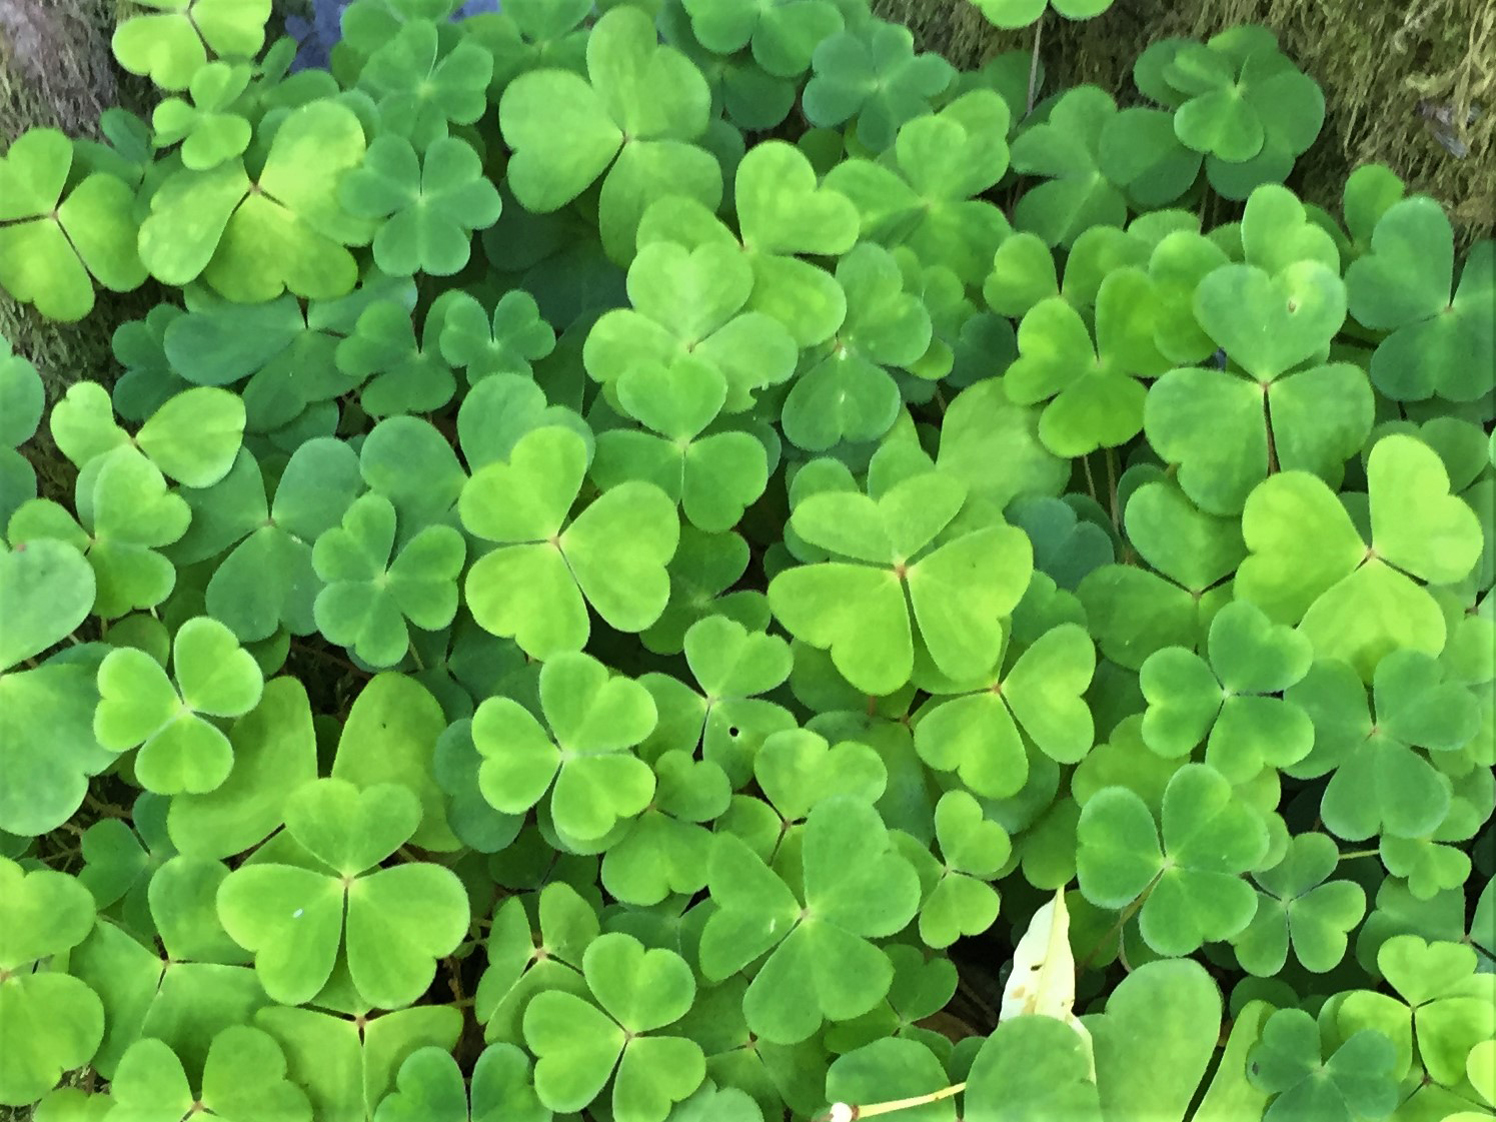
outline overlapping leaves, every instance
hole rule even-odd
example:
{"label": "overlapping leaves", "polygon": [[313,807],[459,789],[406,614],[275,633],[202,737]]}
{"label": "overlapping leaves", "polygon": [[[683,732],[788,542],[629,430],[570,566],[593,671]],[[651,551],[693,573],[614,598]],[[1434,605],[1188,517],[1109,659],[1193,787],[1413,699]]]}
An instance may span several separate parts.
{"label": "overlapping leaves", "polygon": [[1368,679],[1383,657],[1402,647],[1434,654],[1443,648],[1447,627],[1435,603],[1419,582],[1446,583],[1467,578],[1479,558],[1484,537],[1478,518],[1467,503],[1448,493],[1448,475],[1437,453],[1413,437],[1396,433],[1379,439],[1367,458],[1370,548],[1334,493],[1316,476],[1301,471],[1281,472],[1256,487],[1246,501],[1240,525],[1250,554],[1238,569],[1235,594],[1256,604],[1273,621],[1298,625],[1314,646],[1316,657],[1346,660]]}
{"label": "overlapping leaves", "polygon": [[457,875],[439,865],[415,863],[384,869],[374,868],[408,840],[421,820],[420,802],[407,786],[380,782],[361,789],[345,779],[322,779],[300,786],[285,803],[286,830],[302,848],[294,864],[267,860],[235,869],[217,888],[217,911],[222,924],[233,940],[254,953],[256,973],[266,992],[285,1004],[299,1005],[321,993],[341,961],[358,995],[371,1006],[396,1009],[416,1001],[431,982],[436,959],[453,951],[468,926],[470,904]]}
{"label": "overlapping leaves", "polygon": [[224,624],[204,616],[185,622],[173,638],[174,685],[156,659],[138,648],[120,647],[105,657],[98,670],[100,702],[94,717],[94,734],[101,745],[119,752],[140,745],[134,764],[136,778],[147,790],[162,794],[205,793],[218,787],[231,772],[233,757],[229,739],[209,718],[239,717],[254,708],[260,699],[264,684],[259,667]]}
{"label": "overlapping leaves", "polygon": [[1140,796],[1125,787],[1110,787],[1099,792],[1084,805],[1077,828],[1077,863],[1081,892],[1100,908],[1123,908],[1147,892],[1139,914],[1139,930],[1149,946],[1161,955],[1186,955],[1207,941],[1230,938],[1245,930],[1257,911],[1256,895],[1240,875],[1254,869],[1269,850],[1267,827],[1256,811],[1235,797],[1227,780],[1207,765],[1187,764],[1174,774],[1165,790],[1158,822]]}
{"label": "overlapping leaves", "polygon": [[509,183],[517,199],[529,209],[543,213],[559,209],[604,176],[599,205],[603,241],[613,259],[625,263],[633,256],[632,239],[647,198],[662,190],[685,195],[714,208],[722,196],[721,170],[709,153],[693,144],[706,129],[711,96],[703,77],[681,53],[659,44],[653,24],[642,12],[625,4],[608,13],[592,30],[587,46],[587,78],[560,69],[535,70],[517,77],[506,89],[499,107],[506,140],[515,151],[509,167]]}
{"label": "overlapping leaves", "polygon": [[[1322,98],[1261,28],[1154,44],[1134,71],[1148,108],[1088,87],[1051,96],[1027,50],[961,76],[857,0],[516,0],[477,16],[453,0],[354,0],[328,72],[289,72],[292,43],[260,53],[267,4],[152,0],[115,38],[118,58],[172,94],[146,122],[109,116],[101,143],[28,132],[1,164],[0,283],[46,313],[81,314],[93,291],[150,275],[182,292],[116,334],[117,389],[80,381],[51,408],[48,431],[68,465],[38,482],[20,454],[48,410],[36,371],[0,352],[0,852],[0,1096],[51,1118],[257,1117],[530,1122],[583,1111],[629,1122],[744,1122],[933,1095],[907,1114],[961,1117],[1361,1117],[1464,1117],[1491,1104],[1490,888],[1466,901],[1490,867],[1493,575],[1489,242],[1456,261],[1449,221],[1384,168],[1358,170],[1334,216],[1278,186],[1320,127]],[[958,985],[971,1028],[1026,914],[994,1034],[956,1045],[946,1035]],[[1246,203],[1240,221],[1205,229],[1202,190]],[[1004,25],[1041,18],[1041,0],[983,0]],[[110,1090],[49,1089],[87,1063]],[[1222,997],[1194,956],[1236,987],[1221,1048]],[[1088,19],[1106,5],[1065,0],[1058,15]],[[77,859],[76,879],[36,868]]]}
{"label": "overlapping leaves", "polygon": [[95,306],[94,280],[115,292],[138,288],[146,273],[134,251],[137,225],[130,184],[109,174],[94,173],[75,183],[62,199],[74,161],[73,142],[55,129],[33,129],[16,139],[0,162],[0,282],[16,299],[34,304],[43,315],[60,320],[79,320]]}
{"label": "overlapping leaves", "polygon": [[713,845],[710,888],[719,906],[701,933],[701,969],[707,980],[722,981],[771,951],[744,994],[744,1009],[751,1031],[775,1043],[793,1044],[812,1036],[825,1019],[844,1020],[866,1013],[886,994],[893,978],[892,965],[871,939],[897,934],[913,917],[919,903],[919,881],[912,866],[898,854],[876,811],[867,802],[837,794],[818,803],[806,820],[798,870],[785,873],[804,888],[799,895],[737,837],[721,834]]}
{"label": "overlapping leaves", "polygon": [[835,491],[807,497],[792,513],[791,525],[806,541],[846,560],[829,560],[790,569],[776,577],[769,586],[770,605],[790,633],[818,648],[829,649],[839,672],[859,690],[876,696],[891,693],[907,682],[914,668],[915,635],[940,671],[959,681],[975,678],[993,666],[1001,650],[1003,618],[1017,605],[1032,571],[1032,549],[1022,532],[1002,524],[972,526],[939,540],[964,505],[965,488],[952,477],[934,471],[904,480],[877,497]]}
{"label": "overlapping leaves", "polygon": [[571,429],[544,426],[517,441],[508,460],[485,465],[463,487],[459,508],[464,526],[476,536],[499,545],[471,565],[463,590],[475,619],[494,634],[511,637],[533,658],[582,649],[590,634],[589,604],[614,628],[639,632],[659,618],[668,600],[669,580],[665,567],[679,543],[679,521],[674,502],[654,484],[636,481],[622,483],[603,494],[574,518],[567,517],[582,488],[587,454],[585,442]]}

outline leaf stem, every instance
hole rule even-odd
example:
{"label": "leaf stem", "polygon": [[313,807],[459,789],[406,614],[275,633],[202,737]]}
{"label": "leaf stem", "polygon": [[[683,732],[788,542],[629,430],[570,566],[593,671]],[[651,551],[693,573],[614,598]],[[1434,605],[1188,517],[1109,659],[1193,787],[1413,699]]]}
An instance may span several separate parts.
{"label": "leaf stem", "polygon": [[1025,116],[1032,113],[1035,104],[1038,85],[1038,73],[1043,24],[1045,12],[1040,17],[1035,24],[1035,33],[1030,65],[1028,81]]}
{"label": "leaf stem", "polygon": [[1099,504],[1099,499],[1088,455],[1081,457],[1088,490],[1090,497]]}
{"label": "leaf stem", "polygon": [[1278,441],[1273,435],[1272,386],[1266,382],[1259,382],[1257,388],[1262,391],[1262,427],[1267,433],[1267,474],[1272,475],[1278,474]]}
{"label": "leaf stem", "polygon": [[1371,856],[1380,856],[1380,848],[1369,849],[1340,853],[1338,859],[1342,861]]}
{"label": "leaf stem", "polygon": [[964,1091],[967,1083],[961,1082],[927,1094],[873,1104],[859,1105],[836,1103],[824,1114],[817,1116],[817,1122],[859,1122],[863,1119],[889,1114],[899,1111],[932,1104],[954,1096]]}
{"label": "leaf stem", "polygon": [[1120,535],[1121,532],[1115,450],[1108,446],[1105,450],[1105,457],[1107,472],[1110,515],[1114,530]]}
{"label": "leaf stem", "polygon": [[1140,894],[1122,910],[1112,928],[1108,930],[1098,942],[1076,966],[1076,973],[1078,977],[1107,943],[1115,936],[1119,935],[1124,926],[1141,908],[1163,875],[1164,870],[1160,869]]}
{"label": "leaf stem", "polygon": [[[85,805],[102,816],[128,820],[129,814],[123,807],[103,801],[89,792],[85,797]],[[63,825],[71,826],[71,822]]]}
{"label": "leaf stem", "polygon": [[340,666],[366,679],[372,676],[368,672],[361,669],[350,661],[305,642],[293,639],[291,643],[292,649],[304,654],[323,659]]}
{"label": "leaf stem", "polygon": [[466,995],[461,976],[461,963],[453,956],[448,956],[442,960],[449,973],[448,980],[448,985],[454,1000],[453,1004],[459,1007],[472,1005],[474,999]]}

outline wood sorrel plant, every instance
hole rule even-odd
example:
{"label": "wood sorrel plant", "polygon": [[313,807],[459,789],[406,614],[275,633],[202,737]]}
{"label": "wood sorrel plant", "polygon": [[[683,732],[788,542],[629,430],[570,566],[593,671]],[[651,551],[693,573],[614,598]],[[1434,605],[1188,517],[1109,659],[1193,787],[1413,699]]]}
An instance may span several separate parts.
{"label": "wood sorrel plant", "polygon": [[[1087,86],[1039,99],[1028,51],[962,74],[853,0],[523,0],[453,23],[454,0],[356,0],[327,70],[288,74],[293,42],[264,43],[264,0],[153,0],[115,36],[117,58],[164,91],[150,124],[112,110],[100,144],[33,129],[0,161],[0,286],[60,320],[152,276],[171,296],[115,335],[118,382],[80,381],[48,409],[33,366],[0,351],[0,1099],[50,1120],[431,1120],[726,1122],[893,1115],[933,1122],[1490,1118],[1496,1102],[1496,903],[1493,874],[1496,253],[1487,241],[1457,262],[1446,216],[1380,166],[1354,172],[1339,216],[1302,204],[1282,182],[1320,129],[1323,98],[1260,27],[1153,45],[1138,62],[1136,106]],[[77,474],[71,502],[42,498],[22,449],[43,422]],[[1047,19],[1043,3],[981,2],[1000,23]],[[1104,3],[1055,2],[1060,17],[1094,16]]]}

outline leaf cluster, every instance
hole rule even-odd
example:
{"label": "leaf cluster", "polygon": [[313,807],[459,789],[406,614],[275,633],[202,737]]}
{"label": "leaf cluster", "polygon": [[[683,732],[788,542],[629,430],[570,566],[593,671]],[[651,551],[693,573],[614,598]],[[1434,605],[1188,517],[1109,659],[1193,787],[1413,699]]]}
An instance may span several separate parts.
{"label": "leaf cluster", "polygon": [[[58,320],[87,315],[96,291],[160,283],[166,298],[113,337],[121,378],[90,371],[50,404],[33,365],[0,344],[0,1095],[48,1120],[114,1119],[761,1122],[892,1103],[925,1120],[1487,1119],[1496,1109],[1496,703],[1495,251],[1485,242],[1457,261],[1446,215],[1383,168],[1358,169],[1336,214],[1306,206],[1282,183],[1320,130],[1325,101],[1261,27],[1154,45],[1136,64],[1142,107],[1085,86],[1034,102],[1028,52],[962,74],[856,0],[523,0],[459,21],[453,0],[354,0],[327,70],[289,71],[293,42],[264,43],[267,0],[149,0],[114,36],[116,57],[162,90],[150,121],[112,114],[98,143],[33,129],[0,156],[0,286]],[[42,427],[76,471],[69,494],[43,499],[25,453]],[[1007,27],[1046,18],[1044,3],[980,0]],[[1055,0],[1063,18],[1103,18],[1104,3]]]}

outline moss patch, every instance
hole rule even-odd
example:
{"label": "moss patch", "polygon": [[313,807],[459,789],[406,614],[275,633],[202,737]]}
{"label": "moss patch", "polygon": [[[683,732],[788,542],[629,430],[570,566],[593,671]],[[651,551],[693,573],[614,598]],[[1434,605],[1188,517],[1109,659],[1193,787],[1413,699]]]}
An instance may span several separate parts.
{"label": "moss patch", "polygon": [[[147,118],[160,96],[150,82],[121,70],[113,59],[109,41],[119,20],[144,9],[125,0],[0,0],[0,151],[31,127],[55,127],[74,137],[99,138],[98,119],[103,109],[119,105]],[[17,352],[32,361],[43,378],[49,405],[81,378],[112,385],[121,371],[111,351],[112,334],[121,323],[142,317],[167,295],[152,281],[133,293],[115,294],[99,288],[94,311],[74,325],[50,321],[0,290],[0,332]],[[23,450],[37,469],[43,494],[54,499],[70,495],[74,471],[51,443],[45,429]],[[271,36],[282,34],[284,10],[300,11],[300,0],[278,0],[272,19]]]}
{"label": "moss patch", "polygon": [[[1092,22],[1074,23],[1047,14],[1040,49],[1051,91],[1090,81],[1127,104],[1140,99],[1131,81],[1131,64],[1148,44],[1171,35],[1203,39],[1239,23],[1259,22],[1275,30],[1283,50],[1325,89],[1327,120],[1318,142],[1299,162],[1290,183],[1305,199],[1337,212],[1345,178],[1357,165],[1383,162],[1409,183],[1410,191],[1429,194],[1445,205],[1462,246],[1496,230],[1496,6],[1487,0],[1213,0],[1183,6],[1170,0],[1121,0]],[[882,17],[909,25],[922,49],[940,52],[960,67],[972,67],[1003,51],[1032,49],[1033,32],[1004,32],[992,27],[968,0],[873,0],[873,7]]]}
{"label": "moss patch", "polygon": [[[17,136],[31,127],[55,127],[72,136],[98,137],[98,117],[104,109],[121,103],[139,112],[147,92],[133,76],[120,74],[108,49],[115,18],[113,0],[77,0],[67,3],[32,0],[0,0],[0,147],[7,147]],[[108,346],[114,326],[148,308],[150,303],[101,291],[95,312],[77,325],[52,322],[0,292],[0,331],[18,351],[35,363],[46,384],[50,400],[82,376],[102,377],[114,367]]]}

